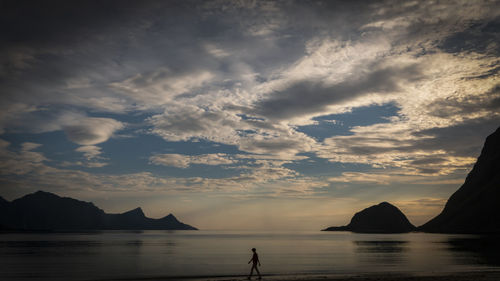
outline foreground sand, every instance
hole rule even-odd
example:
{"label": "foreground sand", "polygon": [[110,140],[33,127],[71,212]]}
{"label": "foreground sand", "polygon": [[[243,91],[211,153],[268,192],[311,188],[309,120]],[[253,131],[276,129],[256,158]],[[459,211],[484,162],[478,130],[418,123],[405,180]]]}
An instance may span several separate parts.
{"label": "foreground sand", "polygon": [[[391,274],[383,274],[379,273],[375,274],[357,275],[300,275],[267,275],[263,276],[262,280],[277,281],[500,281],[500,271],[479,271],[477,272],[441,273],[429,274],[422,273],[417,275],[399,274],[389,273]],[[203,281],[238,281],[249,280],[244,276],[226,276],[224,277],[159,277],[132,279],[111,279],[114,281],[122,280],[123,281],[153,281],[170,280]],[[251,280],[258,280],[255,276]]]}
{"label": "foreground sand", "polygon": [[293,281],[332,281],[500,281],[500,272],[469,272],[465,273],[442,274],[434,275],[428,275],[424,274],[417,276],[387,274],[383,274],[356,276],[299,276],[287,278],[266,278],[262,280],[271,280],[276,281],[280,280]]}

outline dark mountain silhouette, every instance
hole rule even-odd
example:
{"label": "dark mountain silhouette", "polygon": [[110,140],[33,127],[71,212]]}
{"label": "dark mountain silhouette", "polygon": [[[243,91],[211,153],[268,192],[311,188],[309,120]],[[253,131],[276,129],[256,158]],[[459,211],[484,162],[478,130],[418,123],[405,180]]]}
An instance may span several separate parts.
{"label": "dark mountain silhouette", "polygon": [[328,227],[322,231],[349,231],[363,233],[401,233],[410,232],[416,230],[415,226],[413,226],[402,212],[396,207],[386,202],[381,203],[367,208],[355,214],[348,225],[337,227]]}
{"label": "dark mountain silhouette", "polygon": [[1,197],[0,198],[0,230],[8,228],[4,224],[5,219],[6,221],[7,215],[7,207],[9,203],[8,201]]}
{"label": "dark mountain silhouette", "polygon": [[0,228],[4,229],[27,230],[75,230],[136,229],[196,230],[196,228],[178,221],[172,214],[160,219],[152,219],[145,216],[141,208],[136,209],[120,214],[107,214],[92,203],[56,195],[48,192],[39,191],[15,200],[11,202],[4,200],[0,200]]}
{"label": "dark mountain silhouette", "polygon": [[2,197],[0,195],[0,208],[8,204],[9,202]]}
{"label": "dark mountain silhouette", "polygon": [[173,229],[184,230],[195,229],[195,228],[180,222],[176,219],[174,215],[170,214],[160,219],[155,219],[147,218],[140,207],[122,214],[107,214],[105,217],[104,224],[107,225],[107,229],[144,229],[142,230],[150,229],[148,230],[157,229]]}
{"label": "dark mountain silhouette", "polygon": [[452,233],[500,233],[500,127],[494,133],[487,137],[481,153],[473,168],[466,178],[464,183],[449,199],[441,213],[430,221],[419,227],[419,230],[427,232]]}

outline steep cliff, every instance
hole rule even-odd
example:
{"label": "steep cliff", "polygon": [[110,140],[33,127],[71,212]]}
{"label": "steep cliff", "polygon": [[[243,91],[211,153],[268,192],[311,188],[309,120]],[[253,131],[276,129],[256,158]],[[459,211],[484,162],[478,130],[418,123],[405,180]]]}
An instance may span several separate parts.
{"label": "steep cliff", "polygon": [[500,233],[500,127],[494,133],[487,137],[481,153],[473,168],[466,178],[465,183],[450,197],[441,213],[437,216],[425,224],[419,227],[419,230],[427,232],[452,233]]}

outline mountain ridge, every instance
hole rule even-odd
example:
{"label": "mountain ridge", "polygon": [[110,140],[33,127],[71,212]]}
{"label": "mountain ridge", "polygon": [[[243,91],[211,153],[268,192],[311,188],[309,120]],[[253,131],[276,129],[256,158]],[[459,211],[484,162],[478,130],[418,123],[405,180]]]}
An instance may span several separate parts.
{"label": "mountain ridge", "polygon": [[14,200],[11,202],[0,199],[0,229],[25,230],[104,230],[108,229],[119,230],[131,229],[136,230],[145,229],[152,230],[156,229],[161,230],[197,230],[196,228],[178,221],[172,213],[160,219],[154,219],[146,217],[141,207],[119,214],[108,214],[96,206],[91,202],[87,202],[67,197],[62,197],[52,193],[43,191],[38,191]]}

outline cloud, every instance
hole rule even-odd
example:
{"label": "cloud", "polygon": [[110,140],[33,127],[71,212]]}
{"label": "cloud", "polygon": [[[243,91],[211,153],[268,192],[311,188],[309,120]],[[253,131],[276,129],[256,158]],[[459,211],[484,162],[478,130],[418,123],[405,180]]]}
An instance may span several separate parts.
{"label": "cloud", "polygon": [[206,165],[227,165],[236,163],[237,161],[227,154],[217,153],[215,154],[192,155],[172,154],[159,154],[149,157],[150,163],[157,165],[171,166],[181,168],[187,168],[193,164]]}
{"label": "cloud", "polygon": [[500,18],[497,17],[491,20],[469,25],[461,31],[450,35],[439,45],[440,49],[452,53],[473,52],[485,54],[500,55],[500,46],[498,43],[500,40],[500,33],[498,32],[500,25]]}
{"label": "cloud", "polygon": [[124,128],[125,124],[112,118],[90,117],[83,113],[76,111],[65,111],[40,108],[25,111],[18,113],[17,118],[9,122],[8,129],[13,132],[20,133],[28,132],[29,133],[45,133],[63,130],[69,140],[81,145],[93,145],[107,141],[115,132]]}
{"label": "cloud", "polygon": [[[408,121],[400,120],[396,123],[379,124],[352,128],[353,135],[345,136],[337,136],[326,139],[316,154],[325,158],[332,162],[370,164],[374,167],[401,168],[400,174],[430,176],[447,175],[459,172],[464,173],[468,171],[475,162],[486,137],[497,128],[500,121],[500,117],[483,119],[474,119],[448,127],[423,129],[419,130],[411,127]],[[385,180],[382,175],[379,180]]]}
{"label": "cloud", "polygon": [[[481,89],[476,93],[469,95],[449,96],[435,100],[432,104],[429,105],[429,114],[440,118],[455,119],[461,116],[469,116],[473,114],[478,115],[489,115],[500,109],[500,85],[497,85],[492,88],[485,90]],[[480,79],[483,83],[484,79]]]}
{"label": "cloud", "polygon": [[29,142],[25,142],[23,143],[22,144],[22,151],[30,151],[35,149],[43,145],[41,144]]}
{"label": "cloud", "polygon": [[497,129],[500,123],[500,115],[483,118],[472,118],[463,122],[446,127],[422,129],[423,130],[412,132],[419,140],[415,142],[415,146],[425,149],[433,150],[440,149],[446,151],[446,154],[461,157],[478,157],[486,137]]}
{"label": "cloud", "polygon": [[[242,153],[237,155],[215,154],[191,155],[167,154],[155,155],[150,158],[152,164],[185,168],[192,164],[221,165],[242,170],[239,175],[225,179],[202,178],[163,178],[139,169],[131,175],[108,175],[87,173],[76,170],[52,168],[34,144],[26,144],[17,153],[7,144],[0,142],[7,165],[2,166],[2,173],[22,173],[28,182],[62,186],[77,182],[74,188],[131,191],[138,190],[191,192],[195,190],[232,190],[237,196],[314,195],[314,187],[326,185],[324,178],[304,176],[286,165],[308,157],[300,153],[313,153],[331,162],[369,164],[373,169],[361,175],[358,168],[330,180],[337,183],[365,183],[378,185],[424,179],[442,183],[461,179],[475,160],[485,136],[499,125],[498,64],[498,10],[495,2],[481,1],[472,4],[458,1],[436,4],[431,1],[400,3],[377,1],[367,4],[326,1],[306,2],[256,1],[215,1],[201,2],[170,2],[104,3],[80,3],[40,9],[40,5],[28,6],[12,2],[11,9],[0,12],[5,22],[0,40],[0,85],[2,92],[0,107],[0,133],[42,133],[64,130],[68,139],[82,146],[76,149],[88,161],[74,162],[86,166],[100,166],[101,150],[97,145],[108,140],[132,121],[137,132],[154,134],[170,142],[194,142],[201,140],[230,145]],[[334,130],[324,141],[300,132],[299,126],[316,124],[314,117],[350,112],[354,107],[389,104],[399,109],[386,123],[349,127],[349,136],[338,136]],[[375,172],[382,167],[398,172],[382,176]],[[94,116],[110,116],[114,119]]]}
{"label": "cloud", "polygon": [[101,153],[101,148],[96,146],[89,145],[87,146],[81,146],[76,149],[75,150],[75,151],[84,153],[84,155],[88,160],[98,157],[102,152]]}
{"label": "cloud", "polygon": [[172,100],[177,96],[186,93],[191,93],[196,89],[201,87],[214,78],[214,75],[208,71],[198,70],[191,73],[179,73],[166,68],[161,68],[152,72],[144,74],[138,74],[133,77],[129,78],[122,82],[111,83],[111,87],[122,93],[127,97],[139,103],[147,109],[151,107],[156,107],[167,103]]}
{"label": "cloud", "polygon": [[408,184],[417,185],[440,185],[444,184],[455,185],[459,185],[463,183],[463,179],[451,179],[437,180],[435,176],[430,177],[423,174],[409,174],[403,169],[388,169],[384,170],[380,170],[372,172],[344,172],[339,176],[327,178],[329,182],[338,183],[356,183],[378,185],[386,185],[403,184],[410,185]]}
{"label": "cloud", "polygon": [[413,65],[392,67],[387,67],[379,69],[374,65],[370,65],[365,67],[371,71],[361,71],[362,74],[347,78],[346,81],[331,85],[327,85],[318,81],[314,82],[310,81],[298,82],[283,90],[272,94],[270,97],[258,102],[255,106],[255,110],[257,114],[273,119],[288,119],[304,115],[317,115],[326,111],[327,107],[338,103],[345,103],[353,100],[363,95],[372,94],[381,94],[394,93],[401,90],[400,84],[410,81],[414,82],[422,78],[422,74],[417,65]]}
{"label": "cloud", "polygon": [[0,105],[0,134],[5,133],[6,128],[11,128],[17,125],[19,125],[18,121],[19,117],[23,115],[36,110],[36,108],[32,106],[28,105],[24,103],[7,103],[7,102]]}
{"label": "cloud", "polygon": [[66,135],[68,139],[80,145],[86,146],[90,146],[107,141],[111,137],[115,131],[122,129],[124,127],[123,123],[110,118],[100,118],[88,117],[77,121],[72,124],[64,125],[63,128]]}
{"label": "cloud", "polygon": [[[393,124],[380,124],[363,127],[359,127],[354,130],[355,134],[348,136],[338,136],[325,139],[321,149],[318,150],[318,156],[325,158],[332,162],[368,164],[378,168],[383,167],[387,168],[394,167],[404,170],[400,172],[409,175],[445,175],[453,173],[457,170],[467,171],[475,161],[477,159],[472,155],[455,155],[443,145],[443,140],[435,140],[430,135],[417,137],[411,134],[403,121],[399,128]],[[473,143],[464,143],[461,149],[468,149],[468,145],[478,146]],[[379,180],[384,180],[382,175]]]}
{"label": "cloud", "polygon": [[[0,172],[2,176],[1,184],[3,188],[11,188],[18,185],[27,190],[37,190],[42,188],[49,191],[76,191],[109,192],[126,194],[149,193],[161,193],[178,194],[198,192],[210,192],[214,194],[237,197],[246,194],[251,191],[268,196],[295,197],[313,193],[315,188],[325,186],[325,181],[317,181],[311,178],[302,177],[296,172],[282,166],[286,161],[266,160],[255,160],[251,167],[240,166],[241,173],[235,176],[223,178],[201,178],[196,176],[183,178],[177,177],[163,177],[147,172],[124,174],[91,173],[68,168],[75,165],[83,165],[87,167],[101,167],[100,163],[63,163],[64,169],[57,168],[47,165],[53,161],[49,161],[42,153],[22,150],[18,153],[8,150],[9,143],[0,139]],[[162,154],[151,157],[151,161],[161,165],[185,165],[187,159],[189,164],[216,165],[230,165],[238,162],[240,157],[221,154],[195,155],[191,156]],[[81,151],[94,151],[97,149],[90,147],[84,147]],[[27,148],[34,148],[34,144],[25,144]],[[177,162],[168,159],[182,159]]]}
{"label": "cloud", "polygon": [[214,44],[210,43],[205,43],[205,45],[204,46],[207,52],[217,58],[222,58],[227,57],[231,55],[230,53],[218,47]]}
{"label": "cloud", "polygon": [[310,151],[316,142],[311,138],[301,133],[294,132],[289,135],[284,134],[280,134],[273,136],[266,136],[257,134],[242,138],[239,142],[238,146],[240,150],[262,155],[272,155],[281,159],[297,159],[296,154]]}
{"label": "cloud", "polygon": [[220,109],[219,108],[207,109],[193,105],[177,104],[176,105],[168,106],[163,114],[154,115],[148,120],[153,126],[152,133],[156,134],[169,141],[184,141],[200,139],[237,146],[239,150],[252,153],[259,154],[281,155],[284,159],[292,159],[297,153],[309,151],[316,141],[302,133],[296,131],[292,128],[285,125],[272,123],[247,117],[244,118],[234,112]]}
{"label": "cloud", "polygon": [[41,144],[29,142],[25,142],[21,144],[21,150],[18,152],[14,152],[9,149],[10,143],[4,140],[0,139],[0,174],[3,176],[11,175],[18,176],[24,176],[38,170],[45,170],[44,162],[49,161],[42,153],[33,151],[34,149],[39,148]]}
{"label": "cloud", "polygon": [[153,132],[167,140],[172,141],[178,141],[194,139],[205,139],[218,142],[234,144],[237,138],[237,132],[235,131],[240,117],[224,111],[206,109],[192,105],[180,104],[175,104],[167,107],[164,113],[152,116],[148,121],[154,126]]}

